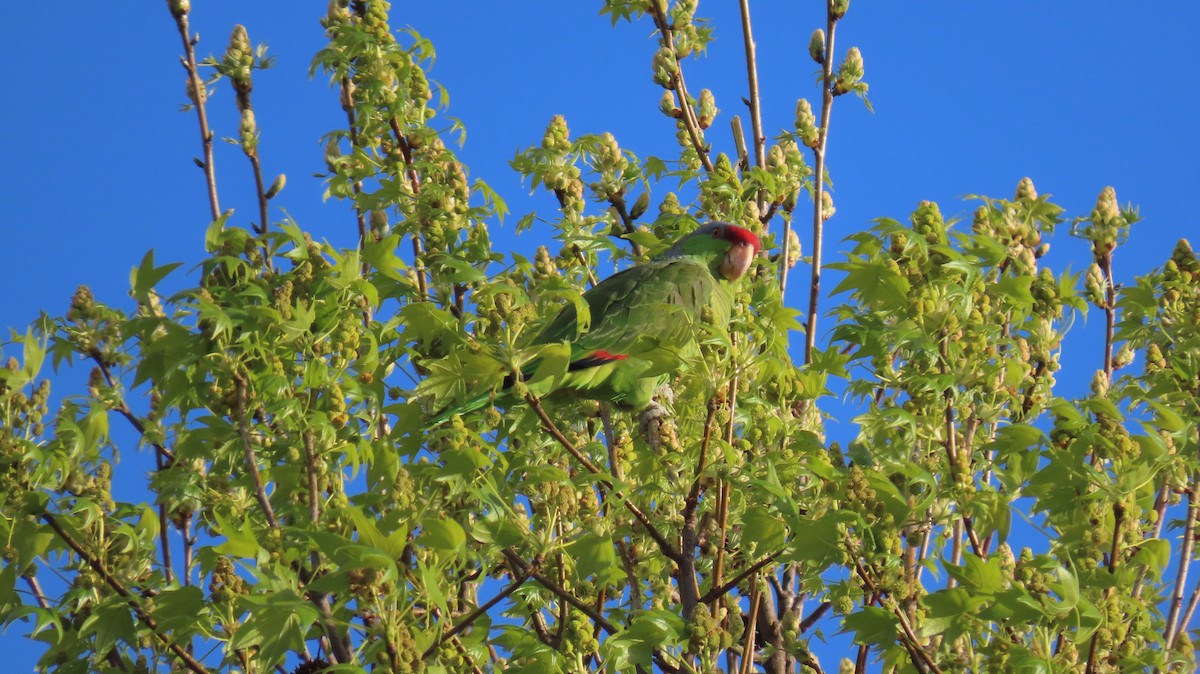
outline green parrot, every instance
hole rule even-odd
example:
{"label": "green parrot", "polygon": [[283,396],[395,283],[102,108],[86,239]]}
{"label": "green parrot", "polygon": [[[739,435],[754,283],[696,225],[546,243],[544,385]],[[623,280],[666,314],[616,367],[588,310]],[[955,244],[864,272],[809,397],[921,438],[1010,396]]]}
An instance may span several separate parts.
{"label": "green parrot", "polygon": [[[744,276],[761,247],[758,237],[746,228],[720,221],[703,225],[648,262],[619,272],[601,282],[582,295],[589,308],[590,325],[581,333],[575,305],[567,305],[538,333],[528,346],[569,342],[570,354],[566,372],[554,380],[552,394],[566,393],[582,399],[608,401],[625,410],[639,411],[649,407],[656,390],[683,361],[698,354],[696,339],[705,308],[710,309],[713,325],[727,325],[734,300],[733,285]],[[494,399],[489,392],[445,410],[428,422],[431,428],[455,416],[483,408]],[[529,378],[539,364],[536,359],[523,367],[523,378]],[[511,374],[502,385],[505,392],[514,384]]]}

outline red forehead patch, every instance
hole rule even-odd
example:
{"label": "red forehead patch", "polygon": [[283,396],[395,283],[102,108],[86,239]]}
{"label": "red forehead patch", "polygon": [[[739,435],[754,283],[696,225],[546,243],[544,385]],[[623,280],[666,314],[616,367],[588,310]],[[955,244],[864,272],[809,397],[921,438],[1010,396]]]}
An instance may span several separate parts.
{"label": "red forehead patch", "polygon": [[752,232],[747,229],[734,225],[725,225],[722,229],[722,238],[733,243],[744,243],[752,245],[756,253],[761,250],[761,244],[759,238]]}

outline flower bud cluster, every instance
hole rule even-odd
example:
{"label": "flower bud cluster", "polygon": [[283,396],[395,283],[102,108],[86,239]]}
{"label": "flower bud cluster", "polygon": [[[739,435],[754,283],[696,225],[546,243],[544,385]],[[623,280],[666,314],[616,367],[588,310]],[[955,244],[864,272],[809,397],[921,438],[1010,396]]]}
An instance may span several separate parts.
{"label": "flower bud cluster", "polygon": [[811,35],[808,47],[810,57],[818,64],[823,64],[825,59],[826,38],[824,29],[818,28]]}
{"label": "flower bud cluster", "polygon": [[1186,239],[1180,239],[1168,260],[1159,271],[1145,279],[1139,279],[1139,284],[1149,284],[1158,299],[1152,315],[1145,318],[1154,328],[1145,336],[1145,370],[1147,378],[1153,377],[1155,390],[1162,390],[1163,380],[1169,381],[1172,388],[1190,395],[1200,395],[1200,386],[1192,374],[1197,370],[1196,354],[1200,347],[1195,326],[1200,324],[1200,261]]}
{"label": "flower bud cluster", "polygon": [[669,26],[675,51],[679,59],[686,58],[691,55],[702,53],[706,47],[711,35],[711,29],[707,27],[707,20],[695,17],[699,0],[678,0],[671,9],[669,13]]}
{"label": "flower bud cluster", "polygon": [[678,72],[679,66],[675,54],[666,47],[662,47],[653,54],[652,63],[652,81],[667,90],[675,90],[675,76]]}
{"label": "flower bud cluster", "polygon": [[1047,201],[1047,196],[1039,196],[1031,180],[1027,177],[1019,181],[1013,201],[991,201],[977,209],[974,215],[973,230],[977,235],[993,239],[1006,247],[1010,264],[1020,274],[1033,273],[1037,266],[1037,260],[1048,252],[1050,244],[1043,242],[1043,233],[1050,232],[1060,220],[1061,208]]}
{"label": "flower bud cluster", "polygon": [[168,0],[167,3],[171,14],[177,19],[187,15],[190,12],[191,4],[190,0]]}
{"label": "flower bud cluster", "polygon": [[797,102],[795,116],[795,123],[796,131],[801,143],[810,148],[816,148],[819,144],[819,132],[816,117],[808,100],[801,97]]}
{"label": "flower bud cluster", "polygon": [[833,87],[834,94],[839,95],[853,91],[860,94],[866,94],[868,84],[862,80],[865,75],[864,62],[860,51],[857,47],[851,47],[842,63],[838,66]]}
{"label": "flower bud cluster", "polygon": [[783,207],[788,213],[795,209],[800,191],[812,175],[812,170],[806,163],[802,154],[793,138],[785,137],[769,149],[767,154],[766,169],[774,179],[773,189],[767,190],[768,198],[771,204]]}
{"label": "flower bud cluster", "polygon": [[702,129],[708,129],[719,111],[715,103],[715,99],[713,93],[706,88],[701,90],[696,112],[698,125]]}
{"label": "flower bud cluster", "polygon": [[699,201],[701,210],[714,219],[731,219],[741,204],[742,185],[737,172],[728,156],[721,152],[717,157],[713,170],[701,181]]}
{"label": "flower bud cluster", "polygon": [[598,180],[588,185],[598,198],[607,201],[612,201],[622,196],[626,186],[624,175],[629,165],[629,161],[624,154],[614,136],[608,132],[604,132],[600,137],[592,156],[592,168],[598,173]]}
{"label": "flower bud cluster", "polygon": [[1132,209],[1122,210],[1119,206],[1114,188],[1110,186],[1103,189],[1097,199],[1096,204],[1088,218],[1077,221],[1073,233],[1090,242],[1094,261],[1107,270],[1115,247],[1127,238],[1130,226],[1138,220],[1137,212]]}

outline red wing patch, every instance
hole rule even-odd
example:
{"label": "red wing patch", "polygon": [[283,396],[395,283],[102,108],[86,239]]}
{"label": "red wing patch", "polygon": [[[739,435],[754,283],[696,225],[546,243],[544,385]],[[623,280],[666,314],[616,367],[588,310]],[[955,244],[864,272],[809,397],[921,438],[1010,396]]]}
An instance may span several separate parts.
{"label": "red wing patch", "polygon": [[626,359],[628,355],[614,353],[604,350],[597,350],[586,356],[570,363],[567,371],[576,371],[599,366],[604,364]]}

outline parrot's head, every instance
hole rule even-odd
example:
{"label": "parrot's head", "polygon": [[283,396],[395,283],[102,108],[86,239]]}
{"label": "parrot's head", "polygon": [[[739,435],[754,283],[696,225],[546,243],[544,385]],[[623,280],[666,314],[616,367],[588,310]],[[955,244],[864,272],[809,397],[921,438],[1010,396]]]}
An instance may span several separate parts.
{"label": "parrot's head", "polygon": [[725,222],[711,222],[700,227],[679,241],[666,252],[665,257],[695,257],[703,259],[709,264],[714,273],[731,282],[740,279],[747,271],[761,248],[760,240],[754,233],[740,226]]}

